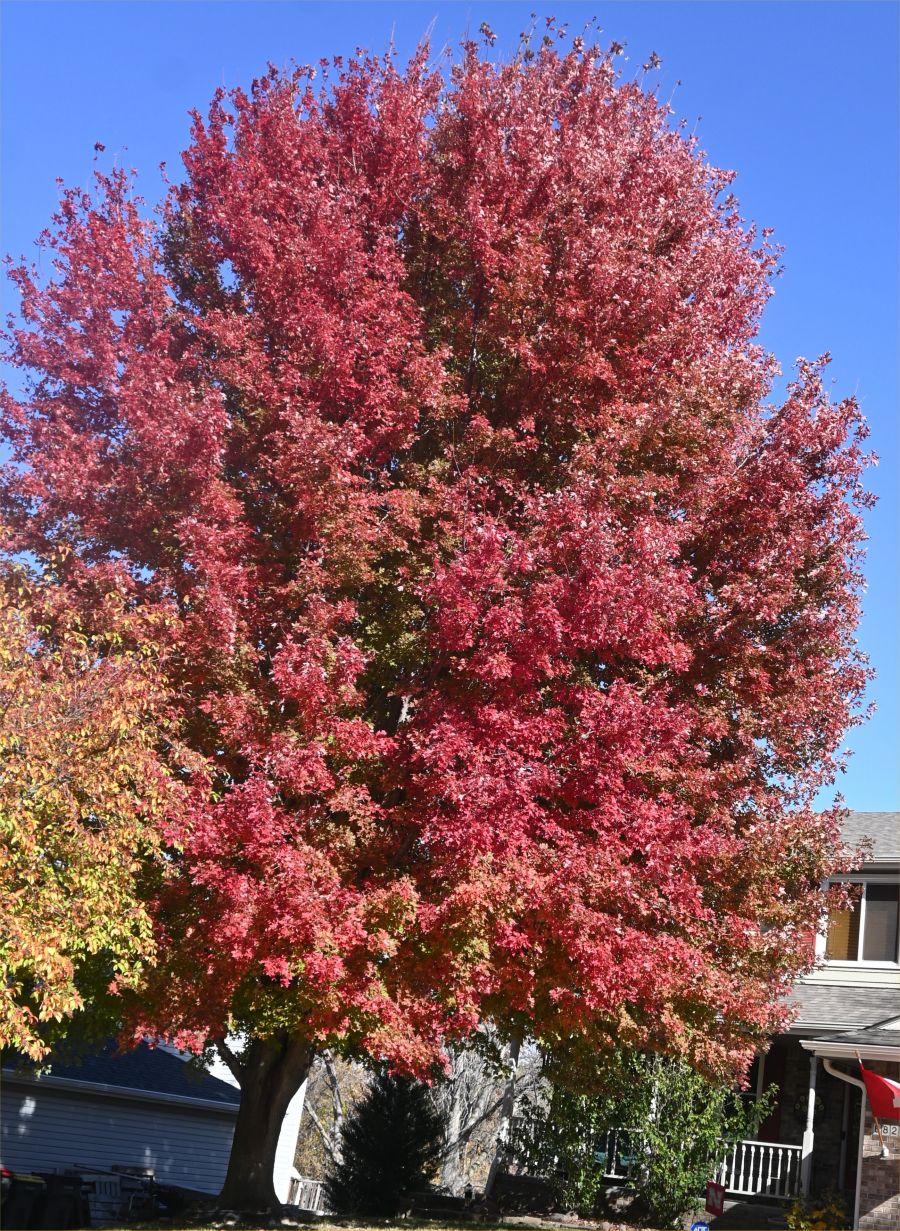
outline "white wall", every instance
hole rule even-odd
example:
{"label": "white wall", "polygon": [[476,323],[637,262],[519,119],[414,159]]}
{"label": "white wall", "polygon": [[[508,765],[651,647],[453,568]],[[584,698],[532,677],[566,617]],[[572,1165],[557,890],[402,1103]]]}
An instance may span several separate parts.
{"label": "white wall", "polygon": [[72,1091],[38,1089],[39,1083],[20,1085],[3,1078],[1,1165],[18,1170],[52,1170],[78,1164],[109,1168],[114,1164],[155,1168],[157,1180],[217,1194],[225,1178],[236,1115],[175,1107]]}
{"label": "white wall", "polygon": [[273,1177],[276,1194],[282,1203],[286,1203],[288,1199],[297,1141],[304,1103],[307,1084],[305,1080],[288,1107],[282,1126],[277,1149]]}

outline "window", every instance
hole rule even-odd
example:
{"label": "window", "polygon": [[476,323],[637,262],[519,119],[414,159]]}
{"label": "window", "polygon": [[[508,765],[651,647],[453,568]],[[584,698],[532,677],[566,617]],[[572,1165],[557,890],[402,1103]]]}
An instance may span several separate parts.
{"label": "window", "polygon": [[896,884],[871,882],[865,883],[851,882],[849,888],[856,893],[848,910],[832,910],[829,915],[825,955],[829,961],[898,962],[898,924],[900,920],[900,887]]}
{"label": "window", "polygon": [[900,890],[898,886],[869,884],[865,894],[865,926],[863,948],[863,960],[880,961],[897,961],[898,917],[900,910]]}
{"label": "window", "polygon": [[850,960],[854,961],[858,959],[858,949],[863,885],[849,885],[850,891],[856,890],[859,894],[852,902],[850,910],[833,910],[829,912],[826,954],[828,960]]}

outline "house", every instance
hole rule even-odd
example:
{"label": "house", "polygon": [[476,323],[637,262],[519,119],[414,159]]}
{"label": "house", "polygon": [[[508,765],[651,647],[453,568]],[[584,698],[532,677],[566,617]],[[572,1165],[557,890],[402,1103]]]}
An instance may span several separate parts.
{"label": "house", "polygon": [[896,1018],[889,1028],[875,1026],[859,1032],[850,1031],[811,1040],[802,1040],[802,1045],[815,1060],[821,1059],[824,1072],[840,1080],[848,1089],[846,1096],[847,1113],[843,1128],[839,1165],[843,1166],[846,1178],[845,1188],[853,1191],[853,1227],[858,1228],[897,1228],[900,1211],[900,1125],[896,1122],[883,1122],[877,1130],[855,1060],[862,1059],[869,1071],[896,1078],[900,1053],[898,1046],[898,1023]]}
{"label": "house", "polygon": [[193,1079],[182,1060],[145,1044],[119,1057],[111,1043],[100,1055],[85,1056],[79,1065],[52,1065],[49,1071],[31,1076],[11,1068],[3,1068],[3,1098],[0,1107],[0,1154],[3,1166],[19,1172],[53,1172],[67,1169],[109,1171],[115,1168],[153,1169],[156,1181],[208,1193],[218,1192],[225,1176],[240,1099],[240,1090],[210,1075]]}
{"label": "house", "polygon": [[[52,1064],[48,1072],[31,1075],[8,1068],[2,1069],[3,1097],[0,1107],[0,1160],[5,1168],[21,1172],[60,1172],[71,1169],[101,1173],[151,1170],[157,1182],[211,1194],[219,1193],[225,1177],[240,1100],[240,1090],[225,1066],[211,1074],[195,1075],[184,1054],[165,1046],[150,1048],[145,1042],[132,1051],[118,1056],[114,1044],[74,1065]],[[288,1109],[279,1142],[274,1176],[277,1195],[287,1203],[295,1174],[292,1165],[303,1100],[302,1089]]]}
{"label": "house", "polygon": [[790,997],[797,1014],[788,1032],[774,1040],[768,1052],[755,1060],[750,1084],[759,1095],[774,1083],[779,1088],[773,1112],[759,1126],[755,1141],[738,1143],[727,1158],[719,1175],[729,1194],[747,1199],[770,1196],[819,1195],[830,1190],[842,1196],[853,1215],[853,1228],[897,1229],[900,1210],[900,1144],[896,1122],[886,1125],[885,1156],[861,1086],[857,1052],[868,1069],[897,1080],[900,1057],[900,965],[898,961],[898,875],[900,871],[900,813],[848,812],[844,821],[843,839],[854,850],[864,838],[872,842],[868,857],[859,869],[833,879],[861,887],[852,910],[831,912],[827,932],[816,941],[822,967],[801,979]]}

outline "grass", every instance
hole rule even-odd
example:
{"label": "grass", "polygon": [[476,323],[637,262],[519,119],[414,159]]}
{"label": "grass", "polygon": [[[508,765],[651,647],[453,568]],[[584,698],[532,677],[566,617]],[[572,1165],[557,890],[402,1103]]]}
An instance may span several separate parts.
{"label": "grass", "polygon": [[[187,1221],[183,1216],[178,1220],[163,1218],[139,1223],[134,1222],[106,1231],[211,1231],[229,1227],[240,1227],[240,1231],[268,1231],[272,1228],[313,1225],[322,1231],[472,1231],[474,1225],[481,1231],[509,1231],[513,1228],[562,1228],[562,1224],[523,1215],[508,1215],[500,1219],[477,1221],[470,1219],[457,1221],[408,1218],[392,1220],[371,1220],[365,1221],[323,1218],[314,1224],[298,1224],[266,1217],[238,1223],[216,1219],[215,1221]],[[614,1227],[629,1231],[625,1223],[603,1223],[604,1227]],[[598,1226],[602,1224],[593,1223],[587,1225]]]}
{"label": "grass", "polygon": [[[473,1224],[472,1220],[459,1221],[410,1219],[361,1221],[349,1219],[323,1219],[313,1224],[292,1224],[301,1227],[310,1225],[322,1231],[464,1231],[472,1231]],[[291,1225],[289,1218],[281,1223],[274,1216],[250,1221],[243,1221],[238,1224],[217,1220],[211,1221],[177,1221],[164,1218],[139,1223],[133,1222],[106,1231],[210,1231],[230,1226],[239,1226],[242,1231],[252,1231],[257,1228],[261,1231],[268,1231],[274,1227]],[[478,1231],[507,1231],[516,1226],[536,1226],[538,1219],[528,1220],[511,1218],[505,1221],[487,1220],[477,1223]]]}
{"label": "grass", "polygon": [[[301,1223],[300,1226],[311,1226],[322,1231],[465,1231],[472,1231],[474,1219],[467,1219],[458,1221],[405,1218],[386,1220],[362,1220],[324,1217],[312,1224]],[[182,1215],[178,1221],[163,1217],[151,1221],[131,1222],[120,1227],[107,1228],[107,1231],[209,1231],[223,1227],[223,1221],[191,1221]],[[526,1216],[509,1216],[505,1218],[477,1222],[478,1231],[507,1231],[516,1227],[533,1227],[539,1225],[539,1219]],[[268,1231],[271,1226],[287,1225],[290,1220],[280,1223],[272,1216],[239,1223],[241,1231],[251,1231],[255,1227]]]}

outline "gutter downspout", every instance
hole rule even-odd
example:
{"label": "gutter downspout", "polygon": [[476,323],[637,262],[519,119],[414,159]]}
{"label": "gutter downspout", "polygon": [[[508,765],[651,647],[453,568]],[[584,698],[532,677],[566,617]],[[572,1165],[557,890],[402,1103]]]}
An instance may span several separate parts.
{"label": "gutter downspout", "polygon": [[823,1066],[830,1075],[840,1080],[857,1087],[862,1091],[860,1114],[858,1155],[856,1174],[856,1184],[853,1219],[853,1228],[857,1229],[859,1225],[861,1194],[861,1177],[863,1157],[866,1101],[866,1088],[863,1081],[834,1068],[829,1058],[823,1056]]}

